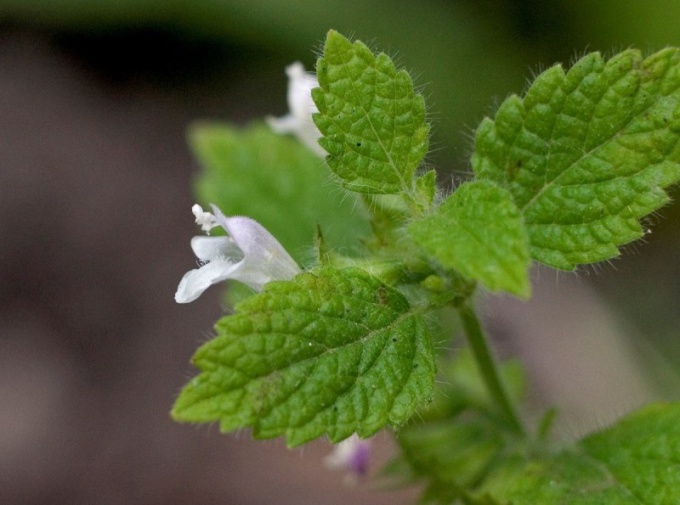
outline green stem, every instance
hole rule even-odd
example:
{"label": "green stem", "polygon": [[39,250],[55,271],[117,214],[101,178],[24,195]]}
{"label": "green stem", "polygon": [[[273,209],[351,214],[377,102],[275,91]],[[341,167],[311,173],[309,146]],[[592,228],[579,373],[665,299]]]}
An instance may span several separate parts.
{"label": "green stem", "polygon": [[492,397],[498,406],[512,430],[525,436],[526,431],[511,401],[498,373],[498,368],[493,358],[486,338],[475,312],[467,302],[458,307],[461,319],[480,372]]}

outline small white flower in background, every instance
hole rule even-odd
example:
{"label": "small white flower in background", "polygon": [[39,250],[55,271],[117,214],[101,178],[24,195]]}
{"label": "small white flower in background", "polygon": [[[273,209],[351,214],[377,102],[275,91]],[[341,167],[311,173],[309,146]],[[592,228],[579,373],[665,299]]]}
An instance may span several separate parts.
{"label": "small white flower in background", "polygon": [[367,475],[370,459],[370,439],[366,440],[359,438],[358,434],[354,434],[336,445],[333,450],[324,460],[324,464],[330,468],[343,470],[348,472],[348,476],[352,479],[363,477]]}
{"label": "small white flower in background", "polygon": [[281,245],[264,227],[254,220],[246,217],[226,217],[216,206],[211,205],[213,213],[206,212],[198,205],[193,205],[192,210],[196,218],[196,222],[206,232],[217,226],[222,227],[229,236],[196,236],[191,241],[191,247],[201,263],[200,268],[187,272],[181,280],[175,295],[176,303],[187,303],[197,299],[210,285],[229,279],[233,279],[242,282],[257,291],[261,291],[264,285],[273,280],[286,280],[291,279],[300,272],[299,267]]}
{"label": "small white flower in background", "polygon": [[286,72],[289,78],[288,95],[289,114],[280,118],[268,117],[267,122],[276,133],[285,134],[289,133],[297,136],[300,141],[318,155],[323,157],[328,153],[318,144],[318,140],[322,135],[312,120],[312,114],[319,111],[312,99],[311,90],[319,86],[318,81],[314,74],[306,72],[303,65],[298,61],[286,67]]}

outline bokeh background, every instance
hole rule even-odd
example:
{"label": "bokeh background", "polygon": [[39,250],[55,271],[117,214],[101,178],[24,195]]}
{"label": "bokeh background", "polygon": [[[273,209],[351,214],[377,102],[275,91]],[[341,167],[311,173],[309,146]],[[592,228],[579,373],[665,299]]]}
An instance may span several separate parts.
{"label": "bokeh background", "polygon": [[[243,124],[266,115],[286,112],[284,66],[297,59],[311,69],[326,32],[331,27],[386,51],[410,71],[427,99],[434,127],[433,150],[427,161],[440,169],[445,185],[467,176],[473,127],[511,92],[521,93],[532,75],[557,61],[567,63],[588,51],[612,52],[633,46],[649,52],[680,43],[680,3],[669,0],[420,0],[0,0],[0,504],[327,504],[412,503],[417,491],[375,492],[371,485],[345,486],[342,475],[326,470],[321,463],[330,446],[322,441],[302,450],[288,451],[281,441],[252,442],[247,432],[222,437],[215,429],[171,423],[167,412],[181,385],[194,373],[187,361],[198,344],[206,340],[222,308],[217,288],[190,305],[177,306],[172,299],[179,278],[194,262],[188,243],[195,230],[189,210],[197,167],[184,139],[189,123],[207,118]],[[524,304],[502,297],[486,301],[485,312],[501,356],[521,356],[529,364],[530,402],[535,412],[555,402],[563,407],[558,432],[568,437],[605,424],[645,399],[678,397],[680,262],[680,205],[675,203],[652,218],[654,232],[641,244],[626,248],[624,258],[573,275],[535,270],[535,299]],[[390,437],[378,436],[379,460],[389,457]]]}

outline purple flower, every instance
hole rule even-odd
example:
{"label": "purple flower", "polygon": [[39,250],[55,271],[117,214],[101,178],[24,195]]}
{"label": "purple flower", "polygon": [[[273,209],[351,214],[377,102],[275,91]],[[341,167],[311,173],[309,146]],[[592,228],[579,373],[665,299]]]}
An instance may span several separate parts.
{"label": "purple flower", "polygon": [[370,459],[370,440],[361,440],[357,434],[353,435],[341,442],[335,445],[333,451],[323,461],[329,468],[345,470],[355,477],[363,477],[367,475]]}

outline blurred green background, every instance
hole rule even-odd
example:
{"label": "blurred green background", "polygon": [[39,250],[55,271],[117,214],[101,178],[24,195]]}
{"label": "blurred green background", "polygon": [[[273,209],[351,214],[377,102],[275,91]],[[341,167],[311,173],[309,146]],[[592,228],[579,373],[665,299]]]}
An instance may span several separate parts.
{"label": "blurred green background", "polygon": [[[166,415],[173,398],[191,372],[187,360],[219,314],[219,289],[188,306],[177,307],[171,297],[182,274],[194,264],[190,251],[192,184],[198,168],[185,142],[185,130],[194,120],[221,120],[239,124],[287,112],[285,66],[298,59],[311,70],[327,29],[332,28],[386,52],[411,73],[426,98],[433,127],[432,152],[426,161],[440,170],[445,187],[469,175],[473,128],[510,93],[522,93],[533,74],[559,61],[566,65],[585,52],[600,51],[607,55],[632,46],[649,52],[680,43],[680,2],[669,0],[420,0],[203,0],[0,0],[0,405],[0,503],[225,504],[411,503],[414,493],[382,494],[341,486],[341,478],[318,465],[328,447],[320,442],[300,456],[277,442],[262,444],[171,423]],[[502,355],[523,354],[535,384],[531,400],[538,405],[564,401],[565,390],[576,391],[566,411],[577,419],[568,431],[579,432],[588,417],[602,424],[645,397],[678,396],[680,266],[680,206],[676,202],[651,219],[653,233],[642,243],[625,248],[623,258],[570,275],[536,271],[537,300],[526,304],[494,300],[486,314]],[[639,367],[650,374],[644,385],[626,383]],[[388,437],[380,437],[378,452],[390,450]],[[612,358],[611,345],[627,349]],[[586,368],[569,361],[583,358]],[[551,368],[558,378],[545,379]]]}

